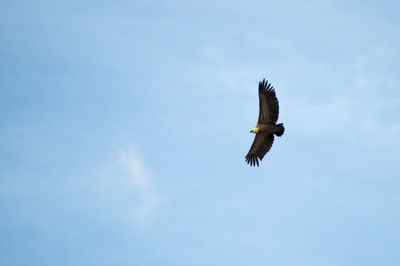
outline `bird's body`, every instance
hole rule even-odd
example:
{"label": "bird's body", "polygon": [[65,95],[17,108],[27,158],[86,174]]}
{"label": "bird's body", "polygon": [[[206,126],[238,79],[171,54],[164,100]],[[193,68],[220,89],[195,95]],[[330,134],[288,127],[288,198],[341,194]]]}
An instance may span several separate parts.
{"label": "bird's body", "polygon": [[267,135],[270,134],[278,133],[281,131],[281,127],[272,122],[267,122],[269,123],[261,124],[257,124],[255,128],[249,132],[252,132],[250,133],[267,134]]}
{"label": "bird's body", "polygon": [[251,147],[248,153],[245,158],[248,164],[252,166],[259,165],[259,161],[257,160],[262,160],[265,155],[271,148],[274,140],[274,135],[278,136],[282,136],[284,132],[284,128],[283,124],[276,124],[279,114],[279,104],[274,90],[272,86],[265,79],[259,83],[259,103],[260,105],[258,122],[255,128],[249,132],[256,134],[255,138]]}

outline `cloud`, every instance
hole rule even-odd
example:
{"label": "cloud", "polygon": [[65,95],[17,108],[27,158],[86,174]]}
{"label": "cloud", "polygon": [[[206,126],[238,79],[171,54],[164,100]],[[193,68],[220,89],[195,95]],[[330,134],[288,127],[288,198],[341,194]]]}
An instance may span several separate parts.
{"label": "cloud", "polygon": [[[347,93],[345,95],[324,101],[314,101],[307,99],[285,99],[284,103],[286,104],[287,108],[286,112],[290,113],[290,121],[292,127],[298,134],[314,138],[323,136],[337,138],[364,145],[367,143],[374,146],[387,145],[392,146],[400,131],[400,125],[396,119],[391,115],[397,109],[394,105],[395,101],[387,100],[383,101],[373,100],[362,94],[356,95],[352,93]],[[385,138],[379,138],[384,133]]]}
{"label": "cloud", "polygon": [[156,192],[154,182],[148,169],[139,155],[132,147],[127,149],[120,149],[116,157],[107,167],[105,172],[105,176],[103,184],[103,189],[113,194],[110,198],[110,200],[117,201],[117,206],[123,206],[122,211],[127,213],[128,217],[132,217],[140,227],[144,227],[148,225],[154,217],[160,203],[160,197]]}
{"label": "cloud", "polygon": [[356,54],[348,59],[345,66],[339,68],[337,64],[321,62],[317,60],[306,58],[293,58],[291,62],[295,70],[289,69],[287,79],[278,78],[277,86],[281,110],[280,117],[290,130],[286,133],[296,132],[296,136],[304,138],[337,140],[343,143],[375,150],[380,147],[387,149],[398,147],[400,127],[400,122],[398,118],[400,99],[394,90],[400,85],[400,80],[392,71],[388,71],[389,65],[380,62],[381,58],[373,51],[369,51]]}

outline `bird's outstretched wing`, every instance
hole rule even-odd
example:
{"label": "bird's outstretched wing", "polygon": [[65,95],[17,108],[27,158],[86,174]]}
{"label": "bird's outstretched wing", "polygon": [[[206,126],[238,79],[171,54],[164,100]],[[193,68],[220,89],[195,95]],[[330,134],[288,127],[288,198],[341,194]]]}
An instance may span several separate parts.
{"label": "bird's outstretched wing", "polygon": [[258,124],[261,124],[266,123],[271,121],[273,122],[277,122],[279,114],[279,103],[276,96],[273,86],[264,79],[262,79],[264,80],[259,82],[259,111]]}
{"label": "bird's outstretched wing", "polygon": [[252,145],[248,153],[245,158],[247,163],[251,165],[251,166],[255,166],[255,165],[259,166],[259,162],[258,159],[262,160],[265,154],[269,151],[272,146],[274,139],[274,135],[272,134],[262,134],[258,133],[256,135]]}

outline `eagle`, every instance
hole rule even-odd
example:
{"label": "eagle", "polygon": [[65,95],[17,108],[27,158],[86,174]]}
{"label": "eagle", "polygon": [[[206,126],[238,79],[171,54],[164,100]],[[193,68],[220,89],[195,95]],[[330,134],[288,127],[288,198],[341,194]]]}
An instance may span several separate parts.
{"label": "eagle", "polygon": [[247,163],[251,166],[259,165],[259,160],[262,160],[265,155],[270,149],[274,141],[274,135],[279,136],[279,137],[283,135],[285,129],[282,123],[276,124],[278,119],[279,111],[279,103],[276,96],[274,87],[264,79],[259,82],[258,91],[259,89],[259,113],[258,122],[254,129],[251,130],[250,133],[256,133],[255,137],[251,147],[248,153],[245,158]]}

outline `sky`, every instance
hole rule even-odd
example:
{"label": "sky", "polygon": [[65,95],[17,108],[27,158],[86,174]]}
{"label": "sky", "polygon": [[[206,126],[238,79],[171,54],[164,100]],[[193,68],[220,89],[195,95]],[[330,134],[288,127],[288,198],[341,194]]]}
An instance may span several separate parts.
{"label": "sky", "polygon": [[[400,265],[400,168],[398,156],[400,149],[400,4],[396,1],[349,1],[335,0],[313,1],[207,1],[105,1],[79,0],[59,1],[1,0],[0,8],[0,265],[16,266],[77,265],[198,266],[202,265],[259,266],[264,265],[295,266]],[[258,81],[267,78],[275,88],[280,104],[279,122],[284,123],[286,131],[275,143],[258,168],[247,165],[244,158],[254,138],[248,131],[256,125],[258,113]]]}

